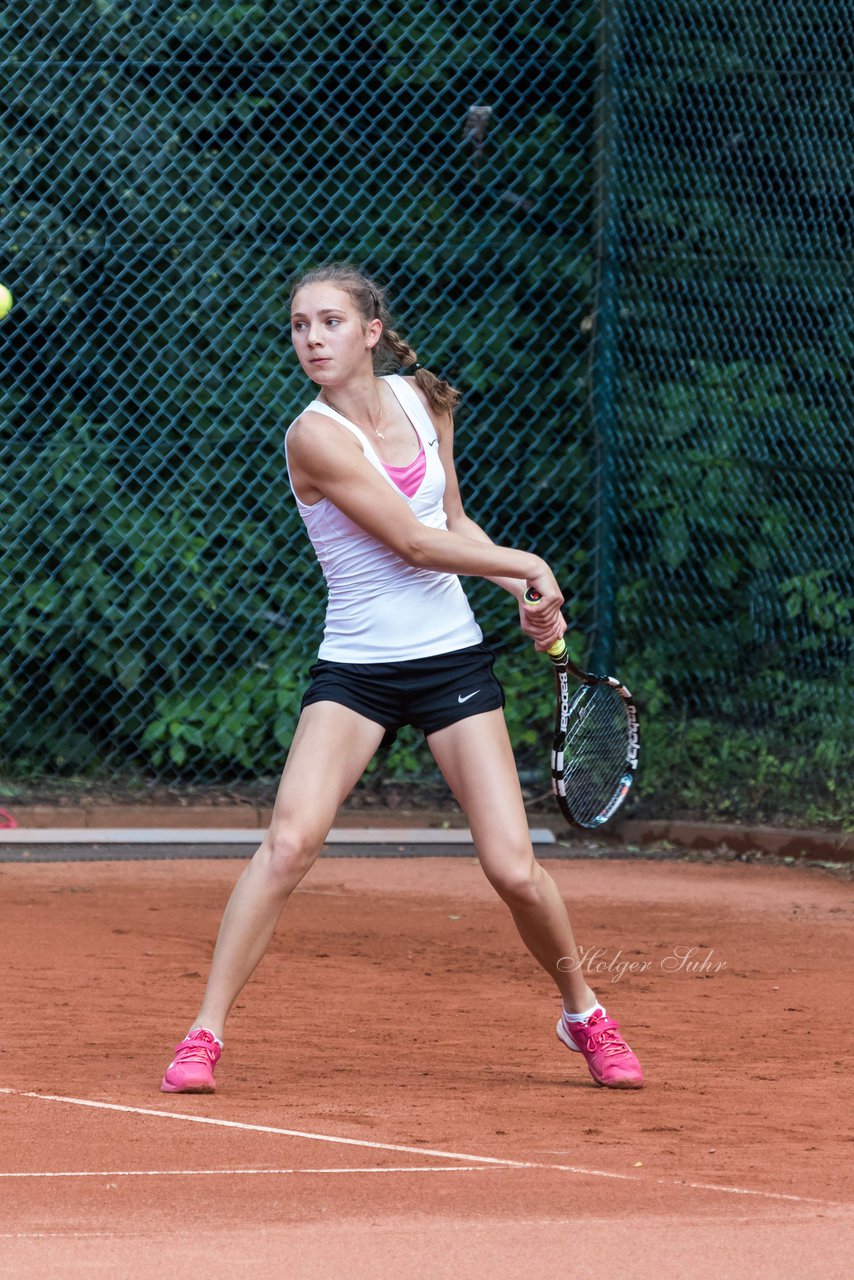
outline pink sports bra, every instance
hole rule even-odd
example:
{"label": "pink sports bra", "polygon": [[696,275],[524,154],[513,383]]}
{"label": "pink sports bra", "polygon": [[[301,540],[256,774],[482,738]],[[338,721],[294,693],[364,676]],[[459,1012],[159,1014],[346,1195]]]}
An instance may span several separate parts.
{"label": "pink sports bra", "polygon": [[417,491],[424,477],[426,469],[426,458],[423,441],[420,444],[419,453],[411,463],[404,466],[393,466],[383,462],[382,464],[391,479],[406,497],[411,498]]}

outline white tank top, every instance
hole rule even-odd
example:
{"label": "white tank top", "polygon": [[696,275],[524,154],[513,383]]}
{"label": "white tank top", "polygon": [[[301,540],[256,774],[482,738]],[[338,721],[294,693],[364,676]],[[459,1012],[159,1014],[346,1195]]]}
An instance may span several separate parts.
{"label": "white tank top", "polygon": [[[325,497],[310,506],[293,494],[326,580],[328,597],[323,639],[317,656],[330,661],[357,663],[404,661],[452,651],[479,643],[483,638],[457,575],[411,567],[387,546],[365,532]],[[306,409],[332,417],[355,435],[368,459],[425,526],[440,529],[447,527],[443,503],[446,476],[439,456],[436,430],[420,399],[402,377],[393,375],[384,378],[421,440],[427,457],[424,477],[416,493],[408,498],[397,488],[365,434],[358,427],[329,406],[315,399]]]}

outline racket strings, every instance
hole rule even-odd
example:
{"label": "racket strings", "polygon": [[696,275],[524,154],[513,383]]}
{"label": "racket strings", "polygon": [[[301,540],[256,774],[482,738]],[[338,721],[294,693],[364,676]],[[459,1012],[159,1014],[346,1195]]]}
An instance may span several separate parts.
{"label": "racket strings", "polygon": [[629,725],[624,699],[609,685],[596,685],[581,688],[574,699],[563,747],[562,775],[563,793],[574,818],[581,824],[593,824],[625,785],[629,739]]}

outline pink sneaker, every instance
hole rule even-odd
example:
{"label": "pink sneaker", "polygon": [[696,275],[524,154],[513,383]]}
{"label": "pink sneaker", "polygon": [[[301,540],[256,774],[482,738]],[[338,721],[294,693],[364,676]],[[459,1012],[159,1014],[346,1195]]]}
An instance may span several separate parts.
{"label": "pink sneaker", "polygon": [[643,1087],[644,1077],[638,1059],[619,1034],[619,1024],[606,1016],[605,1010],[600,1007],[584,1022],[568,1023],[563,1016],[557,1023],[557,1035],[569,1049],[579,1052],[584,1056],[593,1079],[600,1085],[625,1089]]}
{"label": "pink sneaker", "polygon": [[174,1058],[167,1069],[160,1086],[162,1092],[184,1092],[203,1093],[214,1092],[216,1087],[212,1072],[223,1050],[211,1032],[202,1028],[197,1028],[190,1032],[180,1044],[176,1046]]}

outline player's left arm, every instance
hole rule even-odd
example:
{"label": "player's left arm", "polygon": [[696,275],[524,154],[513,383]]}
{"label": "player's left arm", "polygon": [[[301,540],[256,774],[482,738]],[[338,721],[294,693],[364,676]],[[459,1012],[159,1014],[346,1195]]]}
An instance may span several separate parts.
{"label": "player's left arm", "polygon": [[[412,379],[413,388],[421,399],[436,429],[439,443],[438,450],[445,474],[445,492],[443,502],[448,529],[461,536],[489,544],[493,541],[477,522],[466,514],[461,496],[454,458],[454,422],[451,413],[441,414],[434,410],[416,382]],[[487,579],[512,595],[518,604],[520,624],[525,632],[537,639],[541,630],[553,628],[553,620],[537,616],[537,612],[524,604],[525,583],[511,578],[495,576]]]}
{"label": "player's left arm", "polygon": [[[448,414],[441,426],[437,429],[439,437],[439,453],[445,473],[446,480],[443,504],[449,529],[473,540],[489,543],[493,541],[479,524],[465,513],[453,453],[453,421]],[[510,593],[521,603],[525,587],[524,583],[517,583],[507,577],[493,577],[488,579]]]}

